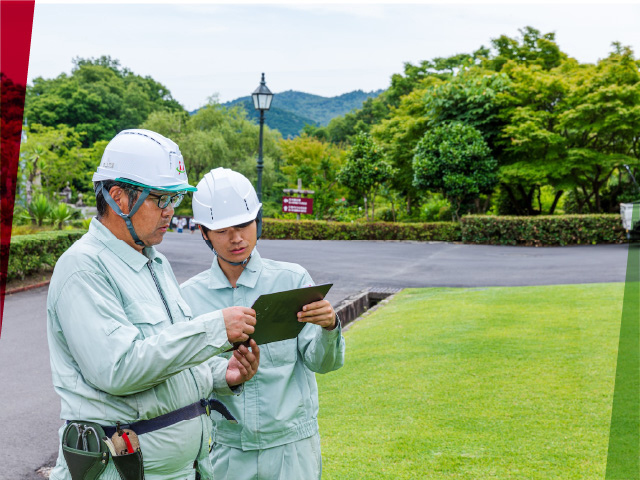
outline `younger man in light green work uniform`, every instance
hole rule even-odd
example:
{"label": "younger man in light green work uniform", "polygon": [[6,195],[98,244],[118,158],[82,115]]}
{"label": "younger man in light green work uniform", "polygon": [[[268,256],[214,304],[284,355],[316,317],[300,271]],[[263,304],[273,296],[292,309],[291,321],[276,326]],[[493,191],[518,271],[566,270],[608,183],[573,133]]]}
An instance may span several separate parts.
{"label": "younger man in light green work uniform", "polygon": [[[326,373],[343,366],[345,346],[340,324],[329,302],[324,300],[304,306],[298,318],[307,323],[297,338],[265,344],[261,348],[260,367],[255,376],[244,384],[243,396],[220,398],[238,420],[238,425],[225,422],[218,415],[214,420],[214,441],[211,456],[214,479],[275,479],[308,480],[321,478],[320,438],[318,431],[318,397],[315,373]],[[313,283],[305,269],[296,264],[263,259],[255,248],[261,227],[260,204],[251,183],[239,173],[219,167],[206,174],[193,198],[194,221],[199,224],[205,240],[216,255],[211,268],[181,285],[182,294],[195,314],[234,305],[251,306],[259,295],[304,287]]]}
{"label": "younger man in light green work uniform", "polygon": [[[186,190],[195,190],[189,185],[180,152],[176,144],[156,133],[144,130],[126,130],[110,141],[94,178],[99,217],[92,220],[88,233],[75,243],[58,261],[49,288],[47,306],[48,339],[54,388],[61,398],[61,419],[69,421],[94,422],[108,430],[118,423],[129,424],[138,437],[144,461],[144,475],[147,480],[194,480],[197,468],[209,472],[208,443],[211,433],[211,423],[201,399],[207,399],[213,392],[232,394],[231,386],[240,384],[254,375],[259,359],[259,350],[242,347],[227,367],[210,359],[232,347],[230,343],[245,340],[253,330],[255,311],[242,307],[193,314],[181,296],[177,282],[168,261],[152,246],[161,242],[177,204]],[[50,476],[51,480],[69,480],[72,476],[62,452]],[[103,480],[121,480],[111,459],[99,477]]]}

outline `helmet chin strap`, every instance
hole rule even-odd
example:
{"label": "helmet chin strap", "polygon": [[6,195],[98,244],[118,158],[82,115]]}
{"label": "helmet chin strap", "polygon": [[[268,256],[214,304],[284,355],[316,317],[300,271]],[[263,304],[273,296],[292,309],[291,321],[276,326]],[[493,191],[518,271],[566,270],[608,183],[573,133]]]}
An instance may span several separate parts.
{"label": "helmet chin strap", "polygon": [[246,267],[251,258],[252,254],[242,262],[232,262],[219,255],[215,250],[213,250],[217,257],[223,260],[229,264],[235,266],[241,266]]}
{"label": "helmet chin strap", "polygon": [[118,215],[125,221],[127,228],[133,239],[136,244],[142,247],[146,246],[138,237],[134,229],[131,218],[136,212],[150,193],[150,189],[146,188],[141,192],[136,202],[129,212],[128,214],[124,214],[118,205],[113,199],[102,183],[101,185],[101,190],[104,198],[108,204],[115,212]]}

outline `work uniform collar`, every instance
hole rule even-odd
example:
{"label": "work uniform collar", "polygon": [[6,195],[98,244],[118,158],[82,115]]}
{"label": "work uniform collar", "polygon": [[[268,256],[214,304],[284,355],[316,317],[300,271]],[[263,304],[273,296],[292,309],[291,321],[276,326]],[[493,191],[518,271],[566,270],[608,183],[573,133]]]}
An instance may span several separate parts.
{"label": "work uniform collar", "polygon": [[[254,288],[262,270],[263,265],[262,260],[256,248],[254,248],[250,260],[244,269],[237,282],[237,285],[242,285],[249,288]],[[209,272],[209,278],[208,289],[215,289],[230,288],[231,286],[229,281],[220,267],[217,256],[215,256]]]}
{"label": "work uniform collar", "polygon": [[148,261],[152,260],[158,263],[162,263],[161,259],[158,255],[155,247],[143,247],[143,253],[140,253],[123,241],[119,239],[105,226],[95,217],[91,221],[88,233],[96,238],[134,270],[139,271],[143,268]]}

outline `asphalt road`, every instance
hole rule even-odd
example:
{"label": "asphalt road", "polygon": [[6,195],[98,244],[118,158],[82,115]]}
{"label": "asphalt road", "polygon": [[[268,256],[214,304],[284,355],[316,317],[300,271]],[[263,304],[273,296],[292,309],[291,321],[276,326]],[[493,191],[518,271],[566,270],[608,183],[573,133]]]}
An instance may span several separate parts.
{"label": "asphalt road", "polygon": [[[438,243],[400,242],[262,240],[258,247],[263,257],[303,264],[317,283],[334,283],[328,297],[333,304],[367,287],[426,287],[441,286],[458,287],[538,285],[624,281],[627,255],[627,245],[580,246],[549,248],[484,246]],[[52,464],[57,456],[57,431],[61,423],[59,419],[59,399],[52,388],[46,334],[46,303],[47,287],[6,296],[0,347],[0,479],[11,480],[42,479],[34,473],[39,467]],[[169,259],[180,282],[209,267],[213,256],[198,235],[168,233],[159,248]]]}

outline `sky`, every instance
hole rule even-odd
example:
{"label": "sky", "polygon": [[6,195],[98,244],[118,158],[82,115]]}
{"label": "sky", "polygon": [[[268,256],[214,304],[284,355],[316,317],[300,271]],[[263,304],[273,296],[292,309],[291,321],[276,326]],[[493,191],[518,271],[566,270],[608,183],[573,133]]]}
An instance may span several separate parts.
{"label": "sky", "polygon": [[88,58],[109,55],[138,75],[151,77],[168,87],[174,97],[188,110],[199,108],[215,95],[222,103],[251,94],[259,84],[261,72],[265,73],[267,86],[275,93],[292,90],[330,97],[356,90],[370,91],[388,88],[392,74],[402,72],[405,63],[471,52],[503,34],[516,38],[523,27],[531,26],[544,33],[555,32],[557,42],[564,52],[582,62],[594,63],[608,55],[614,40],[629,45],[640,58],[640,1],[615,4],[577,2],[562,4],[548,2],[528,4],[515,1],[491,4],[475,1],[464,3],[355,3],[351,4],[321,3],[276,4],[257,1],[252,4],[237,2],[232,4],[204,2],[182,5],[165,0],[161,3],[128,3],[116,0],[112,3],[55,3],[48,0],[36,0],[29,67],[29,82],[36,77],[52,78],[71,71],[74,57]]}

